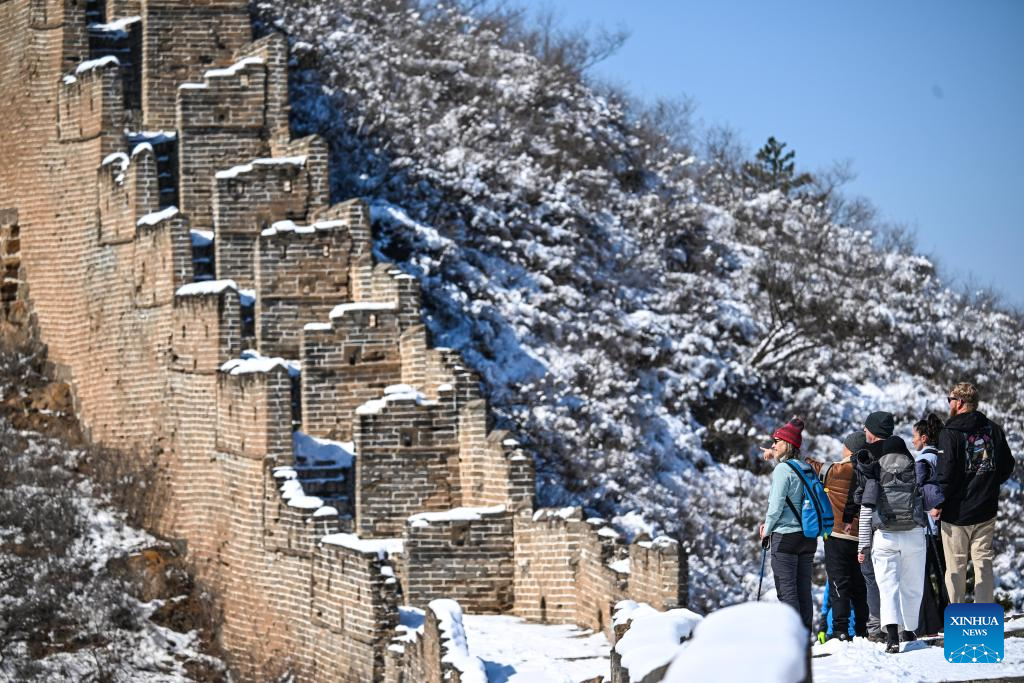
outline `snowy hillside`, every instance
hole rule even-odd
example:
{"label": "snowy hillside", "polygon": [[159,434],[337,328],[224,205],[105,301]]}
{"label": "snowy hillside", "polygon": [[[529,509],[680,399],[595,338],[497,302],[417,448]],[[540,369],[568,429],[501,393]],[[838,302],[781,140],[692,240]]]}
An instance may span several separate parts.
{"label": "snowy hillside", "polygon": [[[946,387],[959,378],[975,381],[989,400],[982,408],[1005,425],[1015,453],[1023,453],[1024,355],[1021,318],[947,290],[928,259],[882,240],[870,219],[818,182],[772,177],[722,149],[681,140],[671,122],[587,85],[572,60],[549,48],[541,60],[537,36],[478,2],[475,19],[458,6],[363,0],[258,0],[255,6],[262,30],[283,30],[292,42],[293,127],[298,134],[321,133],[331,142],[334,199],[362,196],[374,206],[379,256],[393,260],[424,283],[426,317],[436,344],[457,348],[481,374],[497,421],[513,428],[536,455],[541,505],[583,504],[629,531],[664,531],[679,536],[691,550],[691,607],[702,610],[748,597],[759,557],[754,531],[768,484],[754,450],[772,426],[799,412],[808,424],[810,455],[838,456],[839,441],[874,409],[892,410],[907,428],[927,410],[943,411]],[[999,591],[1024,604],[1024,591],[1015,570],[1024,560],[1020,476],[1008,488],[999,533]]]}
{"label": "snowy hillside", "polygon": [[206,650],[215,626],[210,620],[208,598],[192,580],[181,557],[171,546],[128,524],[125,511],[138,516],[154,497],[143,476],[123,455],[68,444],[81,441],[67,407],[55,407],[68,393],[44,374],[44,356],[39,348],[8,348],[11,338],[0,339],[0,533],[0,681],[222,681],[226,666]]}

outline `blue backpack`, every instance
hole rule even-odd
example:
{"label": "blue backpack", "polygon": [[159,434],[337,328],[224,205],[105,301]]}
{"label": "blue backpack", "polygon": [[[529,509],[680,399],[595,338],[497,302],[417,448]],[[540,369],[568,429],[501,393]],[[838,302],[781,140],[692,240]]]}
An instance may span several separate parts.
{"label": "blue backpack", "polygon": [[834,524],[834,517],[831,504],[822,483],[808,466],[788,460],[786,462],[799,476],[803,485],[804,491],[802,510],[798,511],[791,500],[787,497],[786,501],[794,515],[800,520],[804,536],[811,539],[820,536],[826,539],[832,532]]}

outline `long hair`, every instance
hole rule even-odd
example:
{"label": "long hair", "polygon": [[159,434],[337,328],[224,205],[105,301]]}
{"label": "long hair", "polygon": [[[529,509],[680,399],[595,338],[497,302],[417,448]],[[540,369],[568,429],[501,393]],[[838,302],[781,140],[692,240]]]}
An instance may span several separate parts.
{"label": "long hair", "polygon": [[913,425],[913,429],[925,438],[926,444],[934,446],[938,444],[937,443],[939,433],[944,426],[942,420],[933,413],[929,413],[928,415],[917,422]]}
{"label": "long hair", "polygon": [[784,441],[782,442],[786,444],[787,450],[778,458],[778,462],[781,463],[791,459],[795,459],[799,460],[801,451],[801,449],[788,442]]}

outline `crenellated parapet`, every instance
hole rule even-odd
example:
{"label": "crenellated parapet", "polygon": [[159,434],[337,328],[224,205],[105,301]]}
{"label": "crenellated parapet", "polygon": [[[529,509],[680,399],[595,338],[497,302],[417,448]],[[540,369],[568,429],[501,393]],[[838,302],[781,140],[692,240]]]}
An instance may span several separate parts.
{"label": "crenellated parapet", "polygon": [[513,513],[502,505],[486,507],[461,507],[443,511],[418,513],[407,518],[405,550],[401,578],[406,599],[410,605],[424,606],[434,599],[449,598],[457,600],[467,609],[475,613],[508,613],[514,605],[514,585]]}
{"label": "crenellated parapet", "polygon": [[304,325],[302,335],[302,384],[303,430],[310,434],[347,440],[352,436],[355,408],[369,400],[379,398],[385,387],[401,383],[402,367],[398,339],[400,332],[399,320],[394,304],[370,303],[348,303],[335,306],[329,315],[330,322],[312,322]]}
{"label": "crenellated parapet", "polygon": [[219,451],[261,461],[267,461],[280,465],[292,465],[292,403],[291,398],[292,374],[295,370],[279,359],[253,357],[233,359],[222,365],[217,376],[216,402],[217,422],[215,448]]}
{"label": "crenellated parapet", "polygon": [[[73,387],[84,430],[100,442],[156,453],[166,502],[158,532],[185,540],[196,571],[223,604],[222,642],[241,678],[259,680],[290,671],[298,681],[445,680],[484,673],[454,634],[461,626],[461,601],[467,610],[608,629],[612,604],[629,597],[667,610],[686,601],[686,559],[675,540],[644,538],[630,544],[602,520],[587,519],[579,509],[534,511],[534,459],[510,432],[494,428],[479,376],[454,349],[434,347],[422,316],[423,297],[417,277],[375,257],[370,206],[360,199],[331,204],[327,144],[318,136],[290,139],[287,40],[276,33],[254,41],[245,0],[0,0],[0,80],[19,119],[0,132],[6,164],[0,166],[0,246],[5,310],[32,288],[44,341]],[[398,647],[392,636],[402,629],[422,634]],[[481,671],[458,670],[455,655]],[[399,620],[425,614],[416,627]]]}
{"label": "crenellated parapet", "polygon": [[377,397],[360,405],[353,414],[353,438],[356,456],[355,485],[355,529],[359,534],[371,537],[402,534],[410,515],[423,511],[444,511],[461,505],[456,414],[452,397],[443,392],[437,401],[428,401],[418,392],[405,384],[386,387]]}

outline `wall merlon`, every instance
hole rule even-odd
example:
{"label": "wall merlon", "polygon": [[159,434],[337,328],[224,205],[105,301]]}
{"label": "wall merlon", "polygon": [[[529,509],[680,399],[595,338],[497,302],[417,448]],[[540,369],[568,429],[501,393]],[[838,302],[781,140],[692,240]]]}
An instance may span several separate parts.
{"label": "wall merlon", "polygon": [[[261,58],[266,68],[266,126],[273,146],[280,144],[287,144],[290,138],[289,121],[290,109],[288,91],[288,47],[287,40],[282,34],[272,33],[236,50],[234,57],[236,62],[252,57]],[[279,154],[276,150],[274,155],[291,156],[290,152]]]}
{"label": "wall merlon", "polygon": [[239,0],[208,0],[186,3],[175,0],[141,0],[141,12],[143,29],[142,50],[142,106],[145,129],[173,129],[176,125],[176,99],[178,86],[182,83],[200,81],[207,70],[232,64],[234,53],[252,40],[252,33],[247,4]]}
{"label": "wall merlon", "polygon": [[172,208],[144,215],[135,222],[132,286],[133,305],[138,308],[148,308],[171,305],[175,292],[193,280],[191,240],[187,218]]}
{"label": "wall merlon", "polygon": [[130,155],[122,152],[116,152],[106,157],[101,163],[97,173],[97,206],[100,233],[99,238],[101,244],[110,244],[131,241],[135,236],[138,219],[159,210],[159,188],[155,155],[151,145],[143,144],[136,147]]}
{"label": "wall merlon", "polygon": [[278,364],[267,370],[247,370],[245,361],[240,361],[233,369],[219,372],[217,378],[217,422],[216,449],[255,459],[271,458],[273,462],[283,463],[289,461],[292,450],[291,407],[291,379],[287,368]]}
{"label": "wall merlon", "polygon": [[226,361],[238,356],[241,350],[239,297],[236,285],[230,281],[212,281],[185,286],[176,291],[174,299],[172,333],[172,368],[180,371],[202,374],[215,374]]}
{"label": "wall merlon", "polygon": [[125,115],[123,107],[123,85],[117,58],[107,57],[82,63],[73,71],[63,76],[58,87],[57,100],[57,128],[59,140],[63,142],[78,142],[99,139],[99,152],[102,158],[120,149],[125,123]]}
{"label": "wall merlon", "polygon": [[349,245],[348,234],[338,221],[327,221],[299,227],[290,221],[276,223],[260,234],[255,256],[255,288],[257,293],[255,315],[255,330],[258,346],[264,354],[296,358],[300,356],[304,325],[312,321],[327,320],[338,302],[349,298],[348,263]]}
{"label": "wall merlon", "polygon": [[344,220],[353,239],[353,255],[370,255],[372,243],[371,220],[369,206],[362,199],[351,199],[346,201],[327,206],[314,213],[310,220]]}

